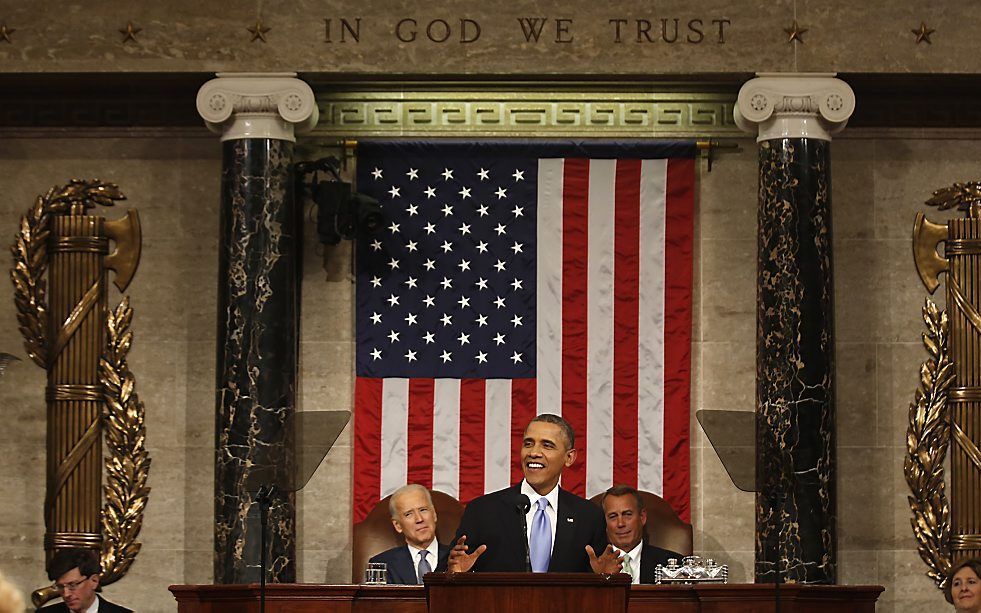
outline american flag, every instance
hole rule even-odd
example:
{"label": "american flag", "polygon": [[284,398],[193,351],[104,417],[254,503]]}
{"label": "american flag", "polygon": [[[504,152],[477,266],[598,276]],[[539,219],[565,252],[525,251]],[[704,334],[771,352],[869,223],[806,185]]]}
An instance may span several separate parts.
{"label": "american flag", "polygon": [[359,142],[357,190],[380,200],[386,223],[378,235],[358,240],[357,253],[354,521],[361,521],[379,500],[407,482],[419,483],[466,501],[520,481],[518,458],[524,425],[537,413],[560,413],[575,428],[578,460],[563,472],[562,487],[582,496],[592,496],[615,484],[627,484],[662,495],[685,520],[689,517],[689,445],[692,243],[695,145],[691,142],[595,143],[407,142]]}

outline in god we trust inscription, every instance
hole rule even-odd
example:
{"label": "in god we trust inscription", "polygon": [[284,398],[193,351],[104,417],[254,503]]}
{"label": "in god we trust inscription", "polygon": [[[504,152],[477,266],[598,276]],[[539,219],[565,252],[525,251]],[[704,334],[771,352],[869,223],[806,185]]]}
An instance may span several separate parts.
{"label": "in god we trust inscription", "polygon": [[405,16],[395,21],[394,25],[366,21],[361,17],[324,17],[324,43],[359,44],[364,37],[382,36],[392,38],[401,43],[472,44],[484,39],[506,37],[533,44],[571,44],[585,39],[594,42],[618,44],[649,44],[656,43],[698,45],[711,43],[725,44],[731,20],[723,17],[703,17],[681,16],[640,18],[617,16],[586,22],[567,17],[542,17],[516,16],[509,27],[492,27],[477,19],[455,16],[424,18]]}

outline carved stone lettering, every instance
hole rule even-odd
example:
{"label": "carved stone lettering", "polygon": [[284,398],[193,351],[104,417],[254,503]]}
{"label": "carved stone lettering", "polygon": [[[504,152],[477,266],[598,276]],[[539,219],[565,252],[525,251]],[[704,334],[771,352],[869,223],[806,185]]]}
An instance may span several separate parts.
{"label": "carved stone lettering", "polygon": [[422,23],[413,18],[402,18],[396,25],[394,35],[400,41],[406,43],[414,43],[422,37],[426,40],[439,44],[450,42],[454,42],[462,44],[474,43],[480,38],[482,30],[480,24],[475,20],[467,18],[454,18],[448,19],[438,18]]}

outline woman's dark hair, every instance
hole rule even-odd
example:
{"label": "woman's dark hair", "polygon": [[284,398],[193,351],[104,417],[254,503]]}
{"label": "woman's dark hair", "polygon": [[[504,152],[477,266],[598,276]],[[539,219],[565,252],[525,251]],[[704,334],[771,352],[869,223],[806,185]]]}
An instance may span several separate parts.
{"label": "woman's dark hair", "polygon": [[949,603],[953,604],[952,589],[952,583],[955,575],[964,568],[971,568],[976,575],[981,579],[981,559],[975,558],[966,558],[952,567],[947,576],[944,586],[944,594],[945,598]]}

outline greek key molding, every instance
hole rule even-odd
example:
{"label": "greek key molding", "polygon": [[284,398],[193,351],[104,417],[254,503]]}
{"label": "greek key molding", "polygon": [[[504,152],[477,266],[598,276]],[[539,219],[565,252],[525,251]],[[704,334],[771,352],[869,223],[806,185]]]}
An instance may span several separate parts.
{"label": "greek key molding", "polygon": [[855,109],[855,95],[847,83],[835,78],[835,73],[759,73],[757,77],[744,84],[739,93],[735,111],[735,121],[745,132],[758,133],[758,141],[780,138],[814,138],[831,141],[831,136],[842,130]]}
{"label": "greek key molding", "polygon": [[742,136],[733,118],[734,96],[723,93],[669,93],[604,91],[600,92],[520,91],[462,91],[413,92],[407,91],[369,91],[323,92],[319,94],[320,121],[310,136],[342,138],[377,137],[443,137],[466,136],[554,137],[683,137]]}

